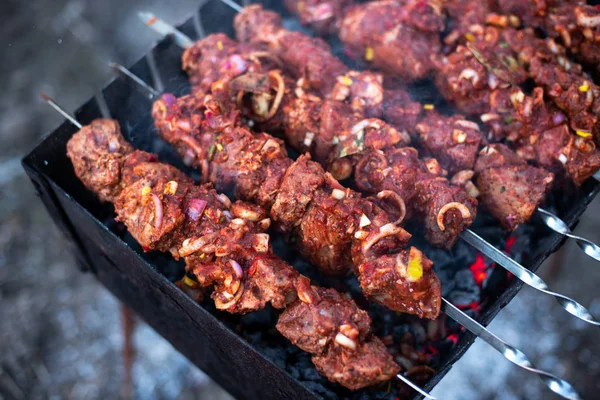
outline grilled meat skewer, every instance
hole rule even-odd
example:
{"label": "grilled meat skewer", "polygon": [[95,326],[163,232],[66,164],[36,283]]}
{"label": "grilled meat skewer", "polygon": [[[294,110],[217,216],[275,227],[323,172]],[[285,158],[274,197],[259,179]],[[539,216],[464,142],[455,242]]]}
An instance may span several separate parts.
{"label": "grilled meat skewer", "polygon": [[134,149],[123,139],[117,121],[99,119],[80,129],[68,142],[67,151],[77,175],[101,200],[113,203],[117,217],[145,249],[170,252],[175,258],[185,257],[187,271],[193,275],[195,281],[187,275],[179,284],[188,292],[213,287],[212,297],[218,309],[243,314],[264,308],[267,303],[283,311],[277,324],[278,331],[301,349],[312,354],[317,370],[332,381],[354,390],[389,380],[400,371],[381,341],[371,333],[371,318],[350,299],[334,290],[311,285],[309,280],[272,253],[268,236],[264,231],[269,225],[264,210],[257,206],[239,201],[233,203],[225,196],[216,192],[209,183],[198,187],[183,173],[171,166],[157,161],[156,155]]}
{"label": "grilled meat skewer", "polygon": [[[461,127],[453,126],[452,121],[445,117],[434,115],[432,121],[428,121],[427,114],[435,114],[428,110],[426,116],[416,129],[420,144],[435,157],[439,157],[442,166],[454,172],[460,172],[455,182],[465,181],[464,175],[474,168],[475,154],[478,146],[477,133],[469,135],[468,124],[473,130],[478,130],[477,124],[460,119]],[[545,135],[548,139],[535,143],[533,136],[529,137],[528,150],[529,161],[533,158],[541,166],[569,176],[577,185],[597,171],[598,157],[594,154],[595,146],[575,136],[553,131]],[[512,198],[517,192],[507,191],[500,178],[489,182],[490,174],[476,177],[486,194],[480,199],[486,202],[492,202],[487,207],[502,223],[505,228],[512,229],[530,218],[533,212],[543,199],[553,180],[552,175],[545,172],[545,177],[541,180],[521,181],[524,190],[533,196],[520,196],[519,200]],[[461,141],[470,144],[471,153],[466,157],[464,150],[457,152],[454,157],[448,150],[448,141],[463,147]],[[358,86],[365,86],[367,79],[346,79],[352,72],[344,76],[342,82],[336,86],[344,86],[344,80],[348,81],[351,88],[358,80]],[[274,18],[261,17],[261,9],[255,7],[248,11],[249,14],[259,14],[252,18],[256,21],[274,21]],[[540,174],[544,171],[520,163],[520,169],[530,174]],[[472,111],[473,107],[473,93],[466,90],[465,96]],[[471,68],[462,68],[460,78],[468,78],[467,73],[477,73]],[[255,27],[257,35],[265,30],[274,31],[275,27]],[[371,92],[378,92],[372,87],[377,86],[376,79],[371,78],[368,82]],[[524,74],[522,70],[520,75],[514,75],[512,80],[523,79]],[[503,169],[510,175],[511,164],[507,163]],[[498,85],[503,82],[497,78],[489,82]],[[451,68],[455,63],[446,61],[445,68]],[[473,190],[471,179],[467,179],[468,189]],[[247,24],[239,28],[247,35]],[[376,102],[369,105],[372,110],[379,107]],[[372,99],[377,98],[381,104],[382,95],[369,97]],[[488,85],[488,81],[480,78],[481,84]],[[352,88],[345,92],[354,96]],[[475,59],[476,67],[483,67]],[[493,119],[493,113],[484,117]],[[535,144],[535,151],[531,150],[531,144]],[[440,74],[440,79],[444,81],[444,74]],[[552,164],[547,160],[553,157]],[[522,156],[524,151],[517,151]],[[463,48],[471,55],[470,50]],[[361,72],[363,76],[369,73]]]}
{"label": "grilled meat skewer", "polygon": [[[227,71],[222,73],[223,79],[231,79],[231,65],[243,65],[250,71],[231,83],[234,88],[244,92],[254,92],[253,101],[254,120],[265,121],[260,128],[283,132],[288,142],[299,152],[310,151],[317,162],[328,165],[330,155],[339,151],[344,157],[355,153],[358,158],[366,145],[377,150],[408,143],[408,135],[403,131],[394,128],[380,120],[365,118],[358,112],[359,104],[352,107],[337,100],[341,91],[337,82],[333,85],[336,90],[335,98],[322,100],[304,91],[302,86],[296,87],[296,82],[281,72],[270,70],[271,61],[267,60],[263,70],[270,75],[258,74],[258,67],[246,53],[249,44],[239,45],[218,33],[198,41],[184,53],[183,64],[193,82],[210,82],[216,75],[212,71]],[[442,172],[434,159],[425,163],[417,159],[415,165],[406,167],[414,170],[411,176],[419,177],[418,192],[414,190],[414,181],[397,179],[393,186],[401,185],[404,203],[408,212],[419,216],[425,223],[427,240],[438,246],[450,248],[464,228],[469,226],[476,214],[475,201],[464,191],[451,185],[438,175]],[[411,101],[404,91],[386,91],[388,98],[394,106],[378,108],[395,120],[400,128],[408,125],[411,120],[416,122],[421,106]],[[336,162],[329,168],[337,178],[346,179],[353,169],[341,160]],[[373,86],[379,86],[376,82],[358,91],[355,98],[360,98],[361,110],[368,109],[368,94]],[[377,193],[394,189],[377,184],[370,187],[370,192]],[[463,143],[461,147],[474,146],[469,142],[479,133],[469,133],[468,143]],[[444,206],[451,203],[459,206],[443,212]],[[362,78],[348,73],[344,77],[349,80]],[[337,146],[334,142],[345,136],[347,140]],[[364,145],[353,140],[362,134]],[[257,45],[249,54],[258,52],[262,45]],[[195,90],[203,89],[203,85],[196,85]],[[432,167],[438,174],[429,173]],[[415,149],[406,149],[412,155]],[[403,116],[408,116],[405,122],[401,120]],[[378,114],[373,108],[371,115]],[[391,174],[401,173],[404,171],[395,171]],[[404,217],[401,212],[396,218]],[[268,105],[273,98],[273,106]],[[475,140],[475,150],[479,141]],[[357,161],[354,165],[363,165]],[[271,94],[270,87],[275,89]]]}
{"label": "grilled meat skewer", "polygon": [[177,99],[167,93],[154,103],[153,116],[161,137],[174,146],[188,164],[201,168],[204,179],[214,183],[218,190],[232,191],[235,197],[258,204],[266,209],[279,230],[292,237],[302,254],[325,273],[342,274],[354,269],[365,295],[388,308],[429,318],[437,318],[441,301],[439,280],[431,268],[432,263],[416,248],[404,249],[410,234],[398,226],[375,202],[364,199],[357,193],[342,186],[316,162],[311,161],[309,156],[301,156],[295,162],[288,157],[283,142],[265,133],[254,133],[242,126],[240,115],[231,99],[226,81],[214,83],[211,94],[205,95],[198,92]]}

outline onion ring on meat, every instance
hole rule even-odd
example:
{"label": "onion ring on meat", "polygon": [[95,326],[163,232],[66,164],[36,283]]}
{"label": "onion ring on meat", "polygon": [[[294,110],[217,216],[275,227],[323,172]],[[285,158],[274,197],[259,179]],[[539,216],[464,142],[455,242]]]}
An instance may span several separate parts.
{"label": "onion ring on meat", "polygon": [[445,231],[445,227],[443,219],[446,213],[451,209],[455,209],[459,210],[463,219],[471,218],[471,214],[468,208],[464,204],[457,202],[451,202],[446,204],[442,207],[438,213],[437,218],[437,222],[438,226],[441,231]]}
{"label": "onion ring on meat", "polygon": [[181,134],[181,135],[176,136],[175,141],[180,141],[182,142],[191,148],[196,154],[199,159],[204,152],[202,147],[200,144],[196,139],[189,135]]}
{"label": "onion ring on meat", "polygon": [[224,310],[225,310],[236,304],[242,295],[244,291],[244,285],[245,284],[241,283],[233,299],[225,303],[223,303],[220,299],[216,298],[214,300],[215,305],[217,309]]}
{"label": "onion ring on meat", "polygon": [[396,225],[392,223],[387,223],[389,224],[384,225],[379,228],[378,232],[374,234],[372,238],[368,239],[365,243],[362,244],[362,250],[365,254],[369,251],[372,246],[385,237],[395,235],[400,232],[400,228],[396,226]]}
{"label": "onion ring on meat", "polygon": [[389,190],[383,190],[376,194],[378,199],[391,198],[395,201],[398,207],[399,213],[399,218],[392,224],[397,225],[401,224],[404,219],[406,215],[406,206],[404,201],[399,194],[393,191]]}
{"label": "onion ring on meat", "polygon": [[285,83],[283,79],[279,70],[274,70],[269,72],[269,77],[275,79],[277,82],[277,93],[274,100],[271,108],[267,116],[267,120],[273,117],[279,108],[281,104],[283,97],[285,93]]}

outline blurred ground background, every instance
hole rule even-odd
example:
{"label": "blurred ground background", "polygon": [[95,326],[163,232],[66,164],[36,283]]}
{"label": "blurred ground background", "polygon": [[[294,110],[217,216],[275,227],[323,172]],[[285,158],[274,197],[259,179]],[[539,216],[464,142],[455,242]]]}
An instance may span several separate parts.
{"label": "blurred ground background", "polygon": [[[3,90],[0,105],[0,399],[60,398],[71,399],[121,398],[123,370],[120,308],[118,302],[88,274],[79,273],[60,235],[37,198],[20,165],[20,159],[42,135],[56,126],[62,120],[38,99],[40,91],[45,91],[70,110],[81,104],[106,83],[111,75],[105,61],[111,60],[128,65],[150,48],[157,37],[137,21],[136,12],[147,8],[171,22],[183,21],[200,2],[196,0],[161,1],[77,0],[31,1],[3,0],[0,18],[2,61],[0,65],[0,83]],[[552,300],[525,288],[490,326],[498,335],[526,352],[539,366],[567,379],[588,399],[596,398],[600,387],[600,343],[597,329],[571,318]],[[139,324],[134,337],[137,352],[133,379],[135,399],[227,399],[228,395],[147,326]],[[481,342],[477,342],[433,392],[440,399],[551,399],[555,398],[536,377],[519,370]],[[554,289],[573,296],[600,316],[600,296],[597,289],[600,278],[600,266],[588,258],[571,242],[541,267],[541,274]],[[596,199],[583,218],[576,232],[600,243],[600,201]]]}

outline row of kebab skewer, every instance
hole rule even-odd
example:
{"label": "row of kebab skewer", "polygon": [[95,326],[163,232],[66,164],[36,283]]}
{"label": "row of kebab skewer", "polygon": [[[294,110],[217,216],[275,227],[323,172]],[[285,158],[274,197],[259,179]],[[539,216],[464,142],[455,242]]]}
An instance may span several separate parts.
{"label": "row of kebab skewer", "polygon": [[[323,17],[311,21],[306,11],[350,2],[289,2],[303,19],[330,33],[337,26],[346,46],[384,73],[349,70],[322,40],[282,29],[280,16],[255,5],[244,8],[234,21],[238,42],[218,33],[193,43],[183,54],[183,65],[193,86],[192,94],[178,98],[165,93],[153,105],[152,114],[160,136],[176,148],[187,165],[201,168],[203,185],[198,185],[174,167],[159,162],[156,155],[133,149],[122,137],[116,120],[97,120],[82,128],[68,143],[67,151],[79,179],[102,200],[113,203],[118,217],[145,250],[163,251],[185,260],[187,273],[177,285],[199,302],[209,287],[217,309],[243,314],[271,306],[282,310],[276,329],[295,345],[312,354],[316,369],[330,380],[354,390],[392,379],[400,370],[379,338],[373,335],[368,314],[358,308],[352,300],[334,290],[316,286],[273,253],[267,229],[271,226],[290,237],[306,259],[326,274],[343,275],[353,270],[367,299],[393,310],[435,320],[442,302],[440,283],[427,256],[407,243],[411,236],[401,225],[407,218],[420,221],[428,242],[448,249],[476,217],[478,201],[510,231],[529,219],[557,179],[581,184],[600,168],[600,158],[594,140],[595,126],[576,126],[590,121],[574,104],[598,93],[593,83],[553,39],[537,39],[529,29],[514,29],[514,18],[493,15],[478,2],[450,2],[445,3],[381,1],[352,6],[322,27]],[[426,77],[432,70],[442,94],[466,114],[479,113],[481,125],[460,115],[443,116],[431,106],[413,102],[399,82]],[[548,79],[561,78],[526,95],[518,86],[518,79]],[[453,29],[437,47],[432,43],[446,24],[445,12]],[[302,154],[296,161],[287,156],[286,143]],[[350,179],[365,196],[338,183]],[[418,40],[398,40],[410,34],[428,39],[425,46]],[[426,158],[408,144],[416,141]],[[453,14],[453,3],[467,8]],[[233,192],[236,202],[218,192]],[[429,62],[416,57],[426,50]],[[556,81],[567,94],[559,94]],[[385,66],[394,61],[403,65]]]}

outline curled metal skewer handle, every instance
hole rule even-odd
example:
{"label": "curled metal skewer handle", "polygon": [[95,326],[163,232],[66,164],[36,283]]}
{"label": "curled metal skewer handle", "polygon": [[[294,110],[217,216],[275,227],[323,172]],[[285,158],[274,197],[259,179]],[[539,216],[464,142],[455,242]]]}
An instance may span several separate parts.
{"label": "curled metal skewer handle", "polygon": [[561,294],[551,291],[545,282],[537,275],[530,271],[496,248],[472,231],[468,229],[461,233],[461,238],[479,250],[488,257],[514,275],[520,280],[529,286],[539,291],[554,297],[561,306],[568,312],[578,318],[593,325],[600,326],[600,322],[595,320],[586,308],[574,300]]}
{"label": "curled metal skewer handle", "polygon": [[538,207],[537,211],[546,225],[554,231],[565,236],[575,240],[578,246],[589,256],[600,262],[600,246],[599,246],[587,239],[576,235],[573,232],[564,221],[552,213],[544,209]]}
{"label": "curled metal skewer handle", "polygon": [[581,399],[577,392],[571,384],[564,380],[550,373],[537,369],[522,351],[510,345],[503,341],[486,328],[473,319],[469,317],[443,297],[443,311],[450,317],[454,319],[479,338],[480,338],[500,353],[507,359],[516,365],[530,372],[537,374],[544,383],[555,393],[567,399],[576,400]]}

